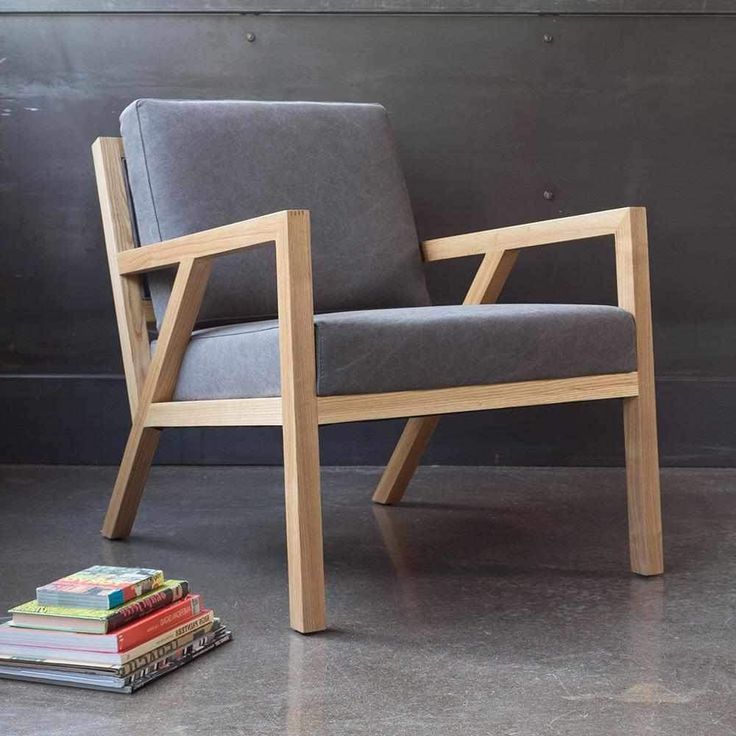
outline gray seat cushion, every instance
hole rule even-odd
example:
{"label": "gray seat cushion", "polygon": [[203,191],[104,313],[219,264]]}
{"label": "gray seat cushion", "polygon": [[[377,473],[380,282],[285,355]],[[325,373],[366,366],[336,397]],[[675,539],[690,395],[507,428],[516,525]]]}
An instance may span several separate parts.
{"label": "gray seat cushion", "polygon": [[[285,209],[311,210],[315,312],[429,305],[429,301],[411,208],[385,109],[373,104],[225,101],[185,101],[144,99],[130,104],[121,115],[121,128],[136,221],[141,244],[149,244]],[[217,259],[199,318],[201,324],[221,324],[276,316],[275,264],[273,248],[260,248]],[[150,288],[157,320],[160,324],[172,284],[171,272],[151,273]]]}
{"label": "gray seat cushion", "polygon": [[[634,318],[627,312],[611,306],[568,305],[508,305],[450,306],[345,312],[315,315],[315,329],[318,396],[383,392],[511,382],[631,371],[636,369]],[[174,398],[180,400],[277,396],[280,392],[277,320],[271,320],[205,329],[194,333],[186,352]]]}

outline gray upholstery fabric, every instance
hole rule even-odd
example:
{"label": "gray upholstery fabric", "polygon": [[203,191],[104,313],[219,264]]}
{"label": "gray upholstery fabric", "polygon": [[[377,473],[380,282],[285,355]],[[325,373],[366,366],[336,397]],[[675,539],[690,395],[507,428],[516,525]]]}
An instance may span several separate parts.
{"label": "gray upholstery fabric", "polygon": [[[311,213],[315,312],[429,305],[411,207],[385,110],[379,105],[336,103],[144,100],[131,103],[121,115],[121,127],[140,243],[147,244],[286,209],[308,209]],[[267,247],[217,258],[199,319],[199,325],[261,319],[276,315],[275,264],[273,248]],[[171,287],[172,273],[159,271],[149,277],[154,308],[160,324]]]}
{"label": "gray upholstery fabric", "polygon": [[[580,305],[508,305],[452,306],[345,312],[315,315],[317,393],[321,396],[395,391],[497,383],[631,371],[636,369],[634,320],[629,313],[616,307]],[[180,400],[279,396],[278,322],[274,320],[211,328],[195,333],[186,351],[174,399]]]}

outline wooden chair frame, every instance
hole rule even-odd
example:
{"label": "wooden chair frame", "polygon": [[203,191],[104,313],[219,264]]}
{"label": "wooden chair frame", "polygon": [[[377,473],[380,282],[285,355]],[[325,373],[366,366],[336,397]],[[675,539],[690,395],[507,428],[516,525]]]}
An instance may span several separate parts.
{"label": "wooden chair frame", "polygon": [[[290,620],[292,628],[305,634],[326,629],[320,493],[318,425],[410,416],[372,500],[386,505],[400,501],[441,414],[623,397],[631,568],[643,576],[660,574],[663,566],[646,216],[644,208],[625,208],[426,241],[420,246],[427,262],[479,254],[483,259],[463,303],[472,304],[495,302],[521,248],[603,236],[615,237],[618,305],[634,315],[636,323],[637,372],[465,387],[342,396],[316,396],[316,385],[309,211],[283,211],[148,246],[135,246],[126,188],[122,142],[119,138],[97,138],[92,148],[132,421],[130,432],[102,530],[106,538],[124,538],[130,533],[161,430],[165,427],[224,426],[281,426],[283,434]],[[214,258],[225,253],[269,244],[276,248],[282,396],[270,398],[194,401],[172,401],[181,362],[199,311]],[[176,277],[152,358],[146,324],[152,320],[150,304],[144,297],[139,275],[152,270],[176,267]]]}

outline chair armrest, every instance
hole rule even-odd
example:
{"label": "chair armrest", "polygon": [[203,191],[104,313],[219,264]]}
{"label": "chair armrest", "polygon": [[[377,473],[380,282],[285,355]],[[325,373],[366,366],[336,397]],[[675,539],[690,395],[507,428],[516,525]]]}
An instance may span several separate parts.
{"label": "chair armrest", "polygon": [[623,208],[489,230],[475,232],[425,241],[421,244],[423,256],[426,261],[434,261],[466,256],[497,253],[529,247],[615,234],[635,208]]}
{"label": "chair armrest", "polygon": [[170,401],[175,388],[182,360],[204,296],[214,256],[272,242],[276,252],[277,309],[280,328],[279,343],[284,431],[296,437],[301,430],[301,421],[317,415],[310,228],[309,210],[287,210],[152,245],[118,252],[117,257],[118,275],[133,279],[142,272],[176,266],[176,275],[161,326],[158,343],[138,398],[134,422],[145,427],[147,413],[152,403]]}
{"label": "chair armrest", "polygon": [[[140,248],[135,248],[124,174],[122,139],[98,137],[92,148],[111,277],[135,431],[141,433],[147,427],[146,418],[152,404],[171,400],[178,379],[179,369],[203,300],[214,256],[268,243],[274,245],[276,260],[276,281],[283,419],[285,446],[303,446],[309,433],[316,449],[316,380],[309,210],[287,210]],[[156,352],[150,357],[138,278],[142,272],[175,266],[176,274],[161,325]],[[298,482],[287,474],[287,487]],[[127,452],[122,463],[134,462]]]}
{"label": "chair armrest", "polygon": [[287,232],[289,219],[303,212],[299,210],[285,210],[165,241],[119,252],[117,258],[118,270],[121,275],[131,275],[175,266],[183,260],[209,258],[243,249],[276,241]]}
{"label": "chair armrest", "polygon": [[618,306],[633,315],[636,326],[636,347],[641,396],[653,395],[654,385],[650,281],[646,211],[644,207],[628,207],[618,209],[425,241],[421,246],[425,260],[432,261],[474,255],[484,255],[483,259],[465,300],[466,304],[494,301],[501,290],[520,248],[530,247],[609,235],[614,236]]}

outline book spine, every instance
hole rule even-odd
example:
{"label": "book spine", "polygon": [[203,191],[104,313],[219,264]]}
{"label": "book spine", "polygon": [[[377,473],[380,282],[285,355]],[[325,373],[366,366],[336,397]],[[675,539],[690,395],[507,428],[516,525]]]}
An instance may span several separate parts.
{"label": "book spine", "polygon": [[174,586],[165,588],[144,598],[143,600],[130,603],[123,606],[107,619],[107,634],[133,621],[186,597],[188,593],[188,582],[184,581]]}
{"label": "book spine", "polygon": [[132,661],[137,661],[146,658],[156,659],[172,649],[172,645],[179,639],[196,631],[204,626],[212,623],[214,619],[213,610],[208,610],[176,628],[162,634],[155,640],[147,643],[148,650],[141,651],[137,649],[119,653],[120,660],[117,666],[122,666]]}
{"label": "book spine", "polygon": [[116,635],[117,647],[117,652],[124,652],[145,643],[177,626],[189,621],[201,612],[201,596],[197,594],[188,597],[159,610],[127,626]]}
{"label": "book spine", "polygon": [[110,593],[107,597],[109,608],[115,608],[134,598],[138,597],[162,585],[164,581],[164,577],[163,572],[159,572],[137,583],[126,586]]}
{"label": "book spine", "polygon": [[195,641],[211,635],[217,623],[213,620],[176,638],[118,667],[113,672],[116,677],[126,677],[137,671],[156,662],[158,662]]}

